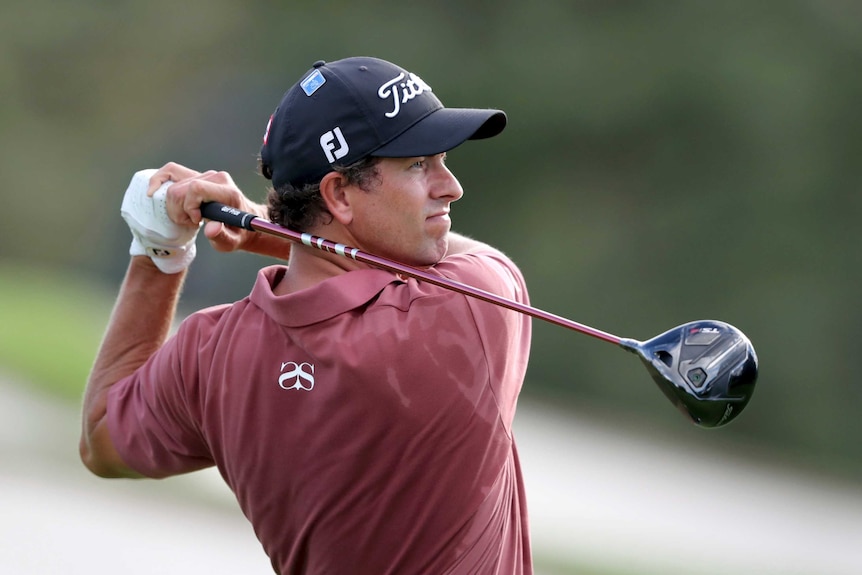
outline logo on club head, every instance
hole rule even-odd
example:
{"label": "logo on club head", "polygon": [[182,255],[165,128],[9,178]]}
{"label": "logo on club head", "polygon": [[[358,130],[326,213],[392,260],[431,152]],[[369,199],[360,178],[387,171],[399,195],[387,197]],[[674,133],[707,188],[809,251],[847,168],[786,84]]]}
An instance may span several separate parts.
{"label": "logo on club head", "polygon": [[702,333],[709,333],[716,334],[720,333],[720,329],[716,327],[707,327],[699,326],[697,327],[691,327],[689,330],[689,334]]}

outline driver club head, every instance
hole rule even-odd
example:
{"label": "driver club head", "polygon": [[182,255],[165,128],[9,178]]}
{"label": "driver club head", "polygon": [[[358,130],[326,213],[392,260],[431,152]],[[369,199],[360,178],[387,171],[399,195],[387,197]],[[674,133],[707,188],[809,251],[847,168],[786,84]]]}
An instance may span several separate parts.
{"label": "driver club head", "polygon": [[748,338],[734,326],[720,321],[702,320],[683,324],[644,342],[628,339],[621,340],[620,346],[638,355],[663,393],[686,415],[696,424],[703,427],[721,427],[737,417],[746,406],[753,393],[758,373],[758,360],[754,349]]}

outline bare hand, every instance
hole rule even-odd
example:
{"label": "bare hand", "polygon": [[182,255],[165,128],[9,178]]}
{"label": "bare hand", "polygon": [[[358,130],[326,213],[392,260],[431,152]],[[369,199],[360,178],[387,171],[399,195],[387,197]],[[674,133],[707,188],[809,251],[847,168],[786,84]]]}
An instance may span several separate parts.
{"label": "bare hand", "polygon": [[[167,212],[171,220],[178,224],[198,226],[202,219],[200,207],[202,202],[215,201],[264,217],[266,212],[264,207],[249,200],[236,185],[227,172],[213,170],[202,172],[171,162],[161,168],[152,176],[147,194],[151,195],[165,182],[170,181],[175,182],[167,189]],[[252,251],[261,251],[258,249],[250,249],[250,244],[255,243],[257,234],[249,231],[226,226],[219,222],[210,221],[205,224],[204,233],[215,250],[223,252],[229,252],[241,249]]]}

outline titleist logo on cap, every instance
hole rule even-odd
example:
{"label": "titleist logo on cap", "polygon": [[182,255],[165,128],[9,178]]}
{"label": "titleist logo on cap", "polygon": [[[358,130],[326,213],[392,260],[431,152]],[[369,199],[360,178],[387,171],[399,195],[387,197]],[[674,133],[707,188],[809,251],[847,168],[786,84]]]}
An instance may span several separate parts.
{"label": "titleist logo on cap", "polygon": [[[385,83],[378,89],[377,94],[382,99],[387,99],[391,97],[395,108],[390,112],[384,114],[387,118],[393,118],[397,116],[401,109],[401,105],[424,93],[425,91],[432,92],[431,87],[415,74],[411,73],[402,73]],[[409,77],[407,81],[401,82],[405,77]]]}

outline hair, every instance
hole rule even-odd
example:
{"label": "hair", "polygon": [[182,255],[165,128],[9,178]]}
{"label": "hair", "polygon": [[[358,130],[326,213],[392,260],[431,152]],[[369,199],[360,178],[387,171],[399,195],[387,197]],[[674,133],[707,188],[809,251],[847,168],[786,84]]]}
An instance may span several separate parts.
{"label": "hair", "polygon": [[[269,190],[267,198],[268,206],[268,217],[272,222],[299,232],[305,232],[320,223],[330,223],[332,217],[320,192],[320,179],[315,182],[297,186],[288,183]],[[379,176],[377,168],[380,158],[368,156],[348,166],[333,165],[332,170],[342,175],[346,180],[347,185],[355,185],[366,191],[370,190],[371,185]],[[261,173],[266,177],[268,170],[260,163]]]}

